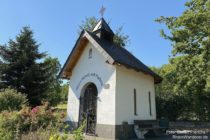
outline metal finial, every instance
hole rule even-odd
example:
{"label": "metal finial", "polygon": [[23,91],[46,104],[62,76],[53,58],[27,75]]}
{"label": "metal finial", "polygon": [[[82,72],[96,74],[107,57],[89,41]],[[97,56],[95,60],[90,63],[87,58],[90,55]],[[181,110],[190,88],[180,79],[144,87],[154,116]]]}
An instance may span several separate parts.
{"label": "metal finial", "polygon": [[101,15],[102,18],[104,14],[104,13],[106,9],[107,8],[103,7],[103,4],[99,12]]}

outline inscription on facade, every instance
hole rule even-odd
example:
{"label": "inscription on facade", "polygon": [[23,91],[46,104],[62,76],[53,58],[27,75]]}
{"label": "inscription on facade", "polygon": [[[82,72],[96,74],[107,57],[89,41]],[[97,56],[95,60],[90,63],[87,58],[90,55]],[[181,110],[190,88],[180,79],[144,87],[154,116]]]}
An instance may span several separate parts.
{"label": "inscription on facade", "polygon": [[103,82],[101,77],[96,73],[88,73],[83,76],[82,77],[79,81],[79,82],[76,87],[76,90],[78,90],[82,82],[87,78],[92,77],[96,78],[99,82],[101,86],[103,86]]}

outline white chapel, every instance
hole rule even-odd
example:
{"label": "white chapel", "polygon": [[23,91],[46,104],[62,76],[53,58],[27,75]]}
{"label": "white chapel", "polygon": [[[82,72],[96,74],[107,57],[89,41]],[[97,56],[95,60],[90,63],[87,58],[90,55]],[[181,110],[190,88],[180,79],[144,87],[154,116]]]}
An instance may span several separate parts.
{"label": "white chapel", "polygon": [[95,27],[91,32],[84,30],[82,31],[64,65],[60,73],[60,77],[69,80],[68,106],[67,107],[67,121],[75,128],[81,125],[84,120],[86,120],[86,124],[85,133],[101,137],[113,139],[117,139],[126,134],[130,137],[135,137],[134,130],[134,120],[156,120],[155,85],[156,84],[161,82],[162,78],[155,73],[123,47],[116,45],[113,40],[115,34],[103,18],[101,18]]}

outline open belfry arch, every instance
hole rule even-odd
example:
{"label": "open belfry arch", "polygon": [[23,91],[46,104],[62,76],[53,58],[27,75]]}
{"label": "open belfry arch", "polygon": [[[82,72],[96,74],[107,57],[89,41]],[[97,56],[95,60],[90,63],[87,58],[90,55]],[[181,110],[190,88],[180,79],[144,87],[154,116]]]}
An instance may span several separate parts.
{"label": "open belfry arch", "polygon": [[[134,128],[134,120],[156,120],[155,92],[154,85],[161,82],[162,78],[156,74],[124,48],[115,44],[113,40],[115,34],[104,19],[102,17],[91,32],[84,30],[81,33],[75,44],[60,73],[60,77],[69,80],[69,91],[68,95],[67,120],[70,124],[76,128],[85,120],[87,121],[85,133],[102,137],[114,139],[121,138],[126,133],[128,137],[135,137]],[[124,126],[125,122],[127,124],[126,129]]]}

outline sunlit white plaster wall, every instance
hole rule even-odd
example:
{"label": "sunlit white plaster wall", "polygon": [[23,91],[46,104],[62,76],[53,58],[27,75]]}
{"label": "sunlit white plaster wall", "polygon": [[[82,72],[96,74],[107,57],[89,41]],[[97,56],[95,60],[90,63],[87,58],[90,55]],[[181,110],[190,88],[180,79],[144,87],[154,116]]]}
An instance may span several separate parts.
{"label": "sunlit white plaster wall", "polygon": [[[128,69],[123,66],[117,66],[116,69],[116,117],[116,124],[122,124],[123,121],[127,121],[129,124],[133,124],[133,120],[152,120],[156,119],[156,112],[155,97],[154,82],[154,78],[151,76],[147,74],[141,73],[143,72],[138,72],[132,69]],[[136,97],[137,103],[136,101],[137,111],[137,115],[134,115],[134,87],[136,90]],[[151,107],[152,115],[150,115],[149,102],[149,96],[148,92],[152,93],[151,94]]]}
{"label": "sunlit white plaster wall", "polygon": [[[67,120],[70,121],[78,122],[79,112],[79,98],[84,85],[85,85],[90,82],[94,83],[96,86],[98,91],[97,108],[97,124],[111,124],[111,125],[115,124],[115,96],[116,74],[116,69],[114,65],[109,65],[111,64],[106,63],[106,59],[99,52],[91,43],[88,43],[83,52],[74,69],[73,70],[72,75],[70,80],[70,84],[68,96],[67,116]],[[101,77],[102,84],[102,86],[100,80],[95,76],[87,76],[88,73],[92,73],[97,74],[100,79]],[[88,58],[90,48],[92,48],[92,58],[90,59]],[[105,88],[105,84],[109,84],[109,88]]]}

